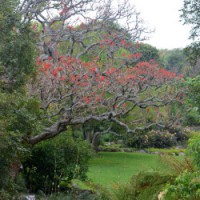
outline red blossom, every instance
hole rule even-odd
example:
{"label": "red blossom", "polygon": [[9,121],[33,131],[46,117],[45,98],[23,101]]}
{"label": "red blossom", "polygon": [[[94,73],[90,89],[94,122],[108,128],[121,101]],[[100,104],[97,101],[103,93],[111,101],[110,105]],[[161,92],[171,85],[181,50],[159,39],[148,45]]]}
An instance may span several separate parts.
{"label": "red blossom", "polygon": [[45,70],[47,70],[51,67],[51,63],[43,63],[43,66]]}
{"label": "red blossom", "polygon": [[109,75],[114,73],[114,71],[115,73],[117,69],[115,68],[109,68],[106,73],[106,75]]}
{"label": "red blossom", "polygon": [[91,103],[90,102],[90,99],[87,97],[83,97],[84,102],[87,104]]}
{"label": "red blossom", "polygon": [[57,77],[58,74],[57,69],[53,69],[52,74],[54,77]]}
{"label": "red blossom", "polygon": [[66,76],[62,76],[60,79],[61,81],[65,81],[66,80]]}
{"label": "red blossom", "polygon": [[97,96],[96,99],[97,102],[100,102],[101,101],[101,97],[99,96]]}
{"label": "red blossom", "polygon": [[123,46],[125,46],[127,44],[126,40],[121,40],[120,44]]}
{"label": "red blossom", "polygon": [[93,67],[89,68],[89,70],[95,73],[96,73],[96,67]]}
{"label": "red blossom", "polygon": [[57,67],[57,68],[58,71],[62,71],[64,69],[61,67]]}
{"label": "red blossom", "polygon": [[82,78],[87,79],[88,79],[88,76],[87,75],[83,75],[85,76]]}
{"label": "red blossom", "polygon": [[105,76],[100,76],[99,80],[100,78],[100,81],[104,81],[105,80]]}

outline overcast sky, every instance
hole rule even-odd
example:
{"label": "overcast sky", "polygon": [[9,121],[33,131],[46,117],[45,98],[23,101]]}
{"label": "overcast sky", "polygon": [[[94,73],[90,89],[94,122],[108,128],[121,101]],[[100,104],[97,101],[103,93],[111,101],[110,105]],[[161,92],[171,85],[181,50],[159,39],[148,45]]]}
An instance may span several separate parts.
{"label": "overcast sky", "polygon": [[188,40],[189,34],[189,27],[184,25],[184,27],[180,21],[180,17],[179,17],[181,13],[178,11],[182,8],[183,2],[183,0],[129,0],[135,5],[137,12],[138,10],[141,14],[143,20],[144,19],[148,25],[150,27],[154,29],[155,27],[155,33],[151,33],[151,38],[148,42],[147,40],[146,42],[158,48],[158,49],[162,49],[166,48],[168,49],[179,48],[183,48],[189,44],[191,42]]}

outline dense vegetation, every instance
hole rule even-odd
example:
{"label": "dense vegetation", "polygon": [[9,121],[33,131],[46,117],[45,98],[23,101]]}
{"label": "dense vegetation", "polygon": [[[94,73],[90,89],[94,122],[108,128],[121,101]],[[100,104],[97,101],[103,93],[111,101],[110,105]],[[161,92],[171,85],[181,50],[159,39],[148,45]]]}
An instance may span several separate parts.
{"label": "dense vegetation", "polygon": [[[38,0],[32,1],[0,0],[0,71],[0,199],[22,199],[23,195],[31,193],[38,194],[39,198],[45,198],[54,199],[58,198],[120,200],[133,199],[150,200],[157,199],[158,195],[163,199],[200,199],[200,193],[199,171],[200,165],[200,140],[199,136],[200,114],[200,100],[199,45],[198,41],[199,33],[199,1],[185,0],[181,18],[187,24],[193,24],[191,38],[196,39],[192,45],[186,49],[160,50],[141,42],[148,31],[143,25],[138,13],[125,0],[116,10],[111,1],[91,0],[62,1],[58,0]],[[163,157],[165,165],[157,160],[159,156],[146,153],[169,154],[173,157]],[[105,185],[113,184],[114,180],[116,186],[113,191],[107,190]],[[97,151],[125,151],[129,152],[106,153]],[[78,184],[85,181],[86,187],[82,188]],[[174,156],[185,153],[184,157],[173,158]],[[142,153],[130,153],[142,149]],[[163,172],[160,168],[173,170]],[[133,25],[130,16],[136,19]],[[118,21],[124,20],[123,27]],[[161,151],[157,148],[168,148]],[[91,12],[92,7],[96,12]],[[98,156],[90,161],[93,156]],[[138,174],[142,170],[146,171]]]}

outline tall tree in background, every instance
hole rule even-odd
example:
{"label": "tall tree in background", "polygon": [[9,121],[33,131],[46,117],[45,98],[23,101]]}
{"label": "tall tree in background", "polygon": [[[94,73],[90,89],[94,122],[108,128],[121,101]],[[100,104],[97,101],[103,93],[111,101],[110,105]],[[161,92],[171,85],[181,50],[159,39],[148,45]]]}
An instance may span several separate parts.
{"label": "tall tree in background", "polygon": [[137,52],[142,54],[142,55],[138,60],[137,62],[143,62],[148,61],[146,62],[153,60],[157,62],[158,64],[159,60],[159,50],[155,47],[152,46],[148,44],[142,43],[141,42],[138,46],[138,49],[136,50]]}
{"label": "tall tree in background", "polygon": [[199,124],[199,99],[200,81],[199,77],[200,71],[200,24],[200,14],[199,10],[200,6],[200,2],[197,0],[184,0],[184,5],[182,10],[182,14],[181,16],[184,22],[184,24],[188,24],[191,25],[191,33],[190,37],[193,41],[191,45],[185,49],[189,57],[191,62],[194,66],[193,74],[193,78],[188,79],[189,91],[190,91],[188,96],[189,96],[190,101],[193,108],[193,113],[198,113],[197,118],[197,124]]}
{"label": "tall tree in background", "polygon": [[178,74],[182,74],[187,75],[185,74],[190,74],[191,70],[191,65],[189,64],[187,56],[185,54],[183,49],[174,49],[170,50],[164,49],[159,51],[160,57],[160,62],[161,66],[162,66],[166,69],[170,71],[176,72]]}
{"label": "tall tree in background", "polygon": [[188,56],[190,57],[190,60],[193,65],[198,61],[200,53],[200,44],[199,40],[200,36],[200,15],[199,10],[200,6],[200,2],[197,0],[184,0],[184,5],[181,11],[182,11],[181,17],[185,25],[186,24],[191,25],[190,37],[193,41],[189,47],[187,47]]}
{"label": "tall tree in background", "polygon": [[10,180],[15,175],[10,173],[10,169],[13,162],[18,166],[19,155],[22,149],[21,143],[21,139],[23,131],[33,130],[32,129],[35,125],[32,113],[36,111],[34,108],[34,100],[26,96],[25,86],[28,80],[34,71],[34,54],[35,44],[33,32],[31,31],[29,22],[21,22],[22,17],[16,10],[18,3],[16,0],[12,0],[4,1],[0,0],[0,30],[1,28],[0,37],[0,153],[0,172],[1,176],[0,181],[0,188],[7,186]]}

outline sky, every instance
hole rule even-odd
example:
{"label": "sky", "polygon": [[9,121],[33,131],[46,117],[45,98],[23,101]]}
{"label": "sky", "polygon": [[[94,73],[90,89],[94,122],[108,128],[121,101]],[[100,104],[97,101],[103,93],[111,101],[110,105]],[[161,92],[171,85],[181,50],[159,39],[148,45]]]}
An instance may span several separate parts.
{"label": "sky", "polygon": [[179,11],[182,7],[183,3],[183,0],[130,0],[133,5],[135,5],[136,10],[140,12],[142,18],[145,22],[150,28],[155,30],[155,32],[150,35],[151,38],[147,41],[144,43],[148,43],[155,47],[159,49],[164,49],[183,48],[192,42],[188,40],[189,34],[189,30],[190,30],[189,26],[184,25],[182,24],[184,23],[180,22],[180,17],[181,12]]}

